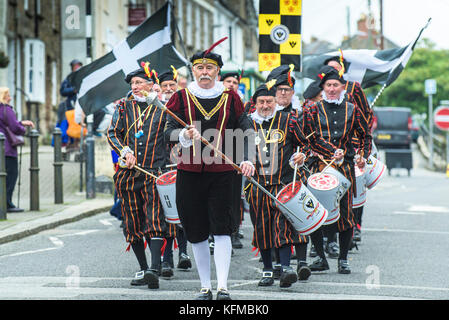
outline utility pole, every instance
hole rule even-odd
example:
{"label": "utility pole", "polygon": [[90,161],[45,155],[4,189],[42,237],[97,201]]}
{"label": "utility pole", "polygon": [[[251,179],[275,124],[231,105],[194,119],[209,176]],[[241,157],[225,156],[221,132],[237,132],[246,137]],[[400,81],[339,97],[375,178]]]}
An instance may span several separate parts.
{"label": "utility pole", "polygon": [[383,0],[379,0],[380,16],[380,50],[384,50],[384,42],[383,25]]}
{"label": "utility pole", "polygon": [[[86,199],[92,199],[96,197],[95,188],[95,139],[93,133],[93,114],[88,114],[86,118],[88,133],[86,140],[86,158],[85,156],[86,164]],[[89,64],[92,60],[92,0],[86,0],[86,47],[87,63]]]}

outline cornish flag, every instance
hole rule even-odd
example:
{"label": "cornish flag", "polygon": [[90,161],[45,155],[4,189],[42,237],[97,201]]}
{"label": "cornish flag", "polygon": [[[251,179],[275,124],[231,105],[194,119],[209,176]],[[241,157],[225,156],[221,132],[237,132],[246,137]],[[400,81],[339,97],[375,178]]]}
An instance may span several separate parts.
{"label": "cornish flag", "polygon": [[188,61],[178,53],[172,42],[171,22],[172,22],[171,8],[168,3],[147,19],[132,32],[127,38],[123,40],[110,52],[104,56],[81,68],[69,77],[69,81],[77,90],[79,103],[86,115],[91,114],[112,102],[125,96],[130,89],[129,85],[124,80],[127,74],[140,68],[140,62],[145,61],[150,61],[150,68],[155,70],[159,74],[171,70],[171,65],[177,68],[188,65]]}
{"label": "cornish flag", "polygon": [[[349,81],[355,81],[361,83],[363,88],[367,88],[379,84],[383,85],[387,87],[396,79],[405,67],[412,54],[416,44],[425,28],[429,25],[430,18],[426,25],[420,31],[416,40],[405,47],[385,50],[369,50],[365,49],[357,50],[343,50],[343,56],[348,64],[347,70],[343,77]],[[315,80],[325,60],[333,56],[340,56],[339,50],[321,55],[312,55],[304,56],[302,76],[308,78]]]}

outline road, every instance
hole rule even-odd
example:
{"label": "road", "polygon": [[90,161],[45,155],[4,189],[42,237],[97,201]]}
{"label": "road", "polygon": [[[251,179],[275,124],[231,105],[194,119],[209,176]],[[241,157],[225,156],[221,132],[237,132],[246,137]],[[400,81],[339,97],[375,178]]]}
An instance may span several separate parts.
{"label": "road", "polygon": [[[362,239],[358,249],[351,250],[349,257],[352,273],[348,275],[337,274],[337,261],[329,258],[330,270],[326,272],[313,273],[309,280],[295,283],[291,288],[279,288],[279,282],[268,288],[260,288],[256,285],[261,276],[261,263],[250,245],[252,228],[248,215],[242,224],[244,249],[234,249],[229,277],[229,289],[234,300],[365,300],[428,299],[445,300],[449,298],[449,280],[447,276],[449,239],[449,179],[444,174],[429,172],[417,167],[409,178],[406,171],[392,170],[392,176],[386,175],[376,189],[369,190],[363,218]],[[134,287],[129,284],[138,267],[133,252],[125,252],[126,245],[119,223],[107,211],[92,217],[31,236],[18,241],[7,243],[0,246],[0,300],[21,299],[96,300],[179,300],[192,299],[197,293],[200,285],[195,267],[189,271],[176,271],[172,279],[160,279],[160,290],[151,290],[145,287]],[[295,269],[297,262],[291,261]]]}

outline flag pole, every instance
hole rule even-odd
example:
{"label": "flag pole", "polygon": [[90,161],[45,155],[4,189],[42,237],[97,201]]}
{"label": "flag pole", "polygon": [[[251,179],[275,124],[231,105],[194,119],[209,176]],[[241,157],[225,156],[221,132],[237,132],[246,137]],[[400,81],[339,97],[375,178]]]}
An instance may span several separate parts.
{"label": "flag pole", "polygon": [[[169,0],[168,2],[172,9],[172,16],[175,27],[178,35],[183,52],[186,59],[188,61],[187,53],[186,51],[184,42],[180,31],[177,23],[175,14],[173,8],[174,10],[174,5],[172,0]],[[186,66],[188,70],[190,78],[191,81],[195,80],[194,79],[192,71],[188,64]]]}

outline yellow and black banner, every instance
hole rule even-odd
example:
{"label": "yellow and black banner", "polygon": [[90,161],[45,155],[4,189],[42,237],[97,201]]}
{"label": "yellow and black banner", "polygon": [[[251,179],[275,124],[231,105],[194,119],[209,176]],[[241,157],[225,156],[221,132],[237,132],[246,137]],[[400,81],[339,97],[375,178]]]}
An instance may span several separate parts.
{"label": "yellow and black banner", "polygon": [[301,28],[302,0],[260,0],[259,13],[259,71],[269,71],[281,65],[285,65],[295,64],[295,71],[301,71]]}

